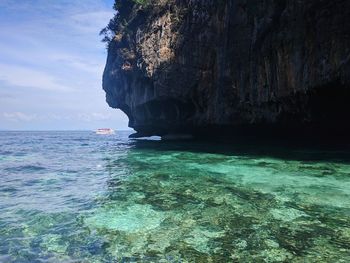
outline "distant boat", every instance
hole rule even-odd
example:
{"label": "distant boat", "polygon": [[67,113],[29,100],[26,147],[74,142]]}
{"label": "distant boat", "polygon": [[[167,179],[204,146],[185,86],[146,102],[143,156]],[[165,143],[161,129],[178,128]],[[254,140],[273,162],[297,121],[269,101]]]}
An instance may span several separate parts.
{"label": "distant boat", "polygon": [[113,129],[107,128],[99,128],[101,129],[97,129],[95,132],[96,134],[101,135],[108,135],[115,134],[115,131]]}

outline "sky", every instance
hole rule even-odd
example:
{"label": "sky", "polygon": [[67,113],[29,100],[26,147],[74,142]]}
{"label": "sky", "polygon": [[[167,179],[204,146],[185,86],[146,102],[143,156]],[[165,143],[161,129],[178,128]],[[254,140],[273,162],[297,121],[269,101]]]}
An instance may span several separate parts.
{"label": "sky", "polygon": [[89,130],[106,127],[122,130],[127,129],[128,119],[121,111],[109,108],[105,100],[105,94],[102,88],[102,75],[107,55],[105,44],[101,42],[100,30],[105,26],[113,15],[113,0],[0,0],[0,130]]}

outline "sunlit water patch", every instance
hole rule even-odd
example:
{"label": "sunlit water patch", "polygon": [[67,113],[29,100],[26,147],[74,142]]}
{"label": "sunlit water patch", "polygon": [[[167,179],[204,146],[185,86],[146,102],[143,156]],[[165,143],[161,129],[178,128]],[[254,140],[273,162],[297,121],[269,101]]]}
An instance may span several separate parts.
{"label": "sunlit water patch", "polygon": [[127,139],[127,133],[119,133],[114,136],[100,136],[87,132],[0,132],[0,262],[350,262],[350,172],[349,151],[304,150],[281,147],[268,147],[260,145],[224,145],[211,143],[189,142],[134,141]]}

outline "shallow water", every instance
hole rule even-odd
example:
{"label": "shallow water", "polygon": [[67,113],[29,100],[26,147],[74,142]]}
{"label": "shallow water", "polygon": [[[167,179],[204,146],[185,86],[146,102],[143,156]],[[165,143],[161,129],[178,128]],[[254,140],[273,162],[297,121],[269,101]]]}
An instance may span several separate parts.
{"label": "shallow water", "polygon": [[191,142],[136,141],[127,139],[128,133],[122,132],[114,136],[98,136],[89,132],[0,132],[0,262],[350,262],[350,151],[310,149],[250,143],[230,144]]}

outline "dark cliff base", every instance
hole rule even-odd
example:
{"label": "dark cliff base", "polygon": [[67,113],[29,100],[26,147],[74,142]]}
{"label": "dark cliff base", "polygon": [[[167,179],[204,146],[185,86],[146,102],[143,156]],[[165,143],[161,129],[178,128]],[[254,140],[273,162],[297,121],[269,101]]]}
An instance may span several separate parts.
{"label": "dark cliff base", "polygon": [[228,142],[245,141],[254,140],[258,142],[267,140],[272,141],[276,141],[287,140],[291,142],[298,142],[302,144],[320,144],[324,145],[333,144],[340,145],[344,143],[347,144],[350,142],[349,136],[350,126],[341,129],[326,127],[321,125],[317,126],[313,126],[283,125],[250,125],[245,127],[219,126],[203,127],[203,129],[194,130],[194,138],[205,140],[227,141]]}
{"label": "dark cliff base", "polygon": [[317,138],[329,140],[338,138],[347,139],[350,131],[350,0],[271,1],[251,0],[193,0],[189,1],[169,0],[144,1],[142,5],[130,0],[119,1],[117,17],[113,29],[115,35],[109,44],[107,61],[102,83],[110,107],[122,109],[129,117],[129,126],[137,131],[134,137],[157,135],[190,134],[198,138],[250,136],[277,138]]}
{"label": "dark cliff base", "polygon": [[[326,146],[334,144],[336,146],[350,147],[350,126],[348,125],[344,126],[341,122],[341,127],[332,123],[328,126],[323,125],[279,125],[275,124],[267,125],[226,126],[209,126],[197,127],[191,130],[188,127],[177,131],[167,133],[159,136],[166,140],[180,141],[187,140],[199,140],[225,142],[232,143],[246,141],[244,142],[253,141],[258,142],[274,141],[278,143],[286,140],[291,143],[296,143],[299,145],[322,145]],[[143,133],[137,132],[129,136],[131,138],[142,138],[157,135],[152,131]],[[170,140],[168,137],[170,134]]]}
{"label": "dark cliff base", "polygon": [[[165,126],[153,124],[149,127],[139,127],[139,132],[130,136],[135,138],[156,135],[163,136],[169,134],[175,135],[178,134],[182,135],[187,134],[199,139],[212,140],[222,139],[235,141],[237,138],[245,140],[250,138],[263,139],[284,139],[307,142],[307,141],[324,143],[331,142],[340,143],[350,141],[350,89],[336,82],[313,90],[307,93],[298,94],[294,96],[286,98],[282,103],[291,107],[294,105],[303,105],[305,111],[301,112],[297,111],[293,114],[289,114],[281,115],[277,123],[229,125],[205,125],[201,126],[179,125],[174,126],[170,123]],[[160,111],[163,109],[154,109]]]}

